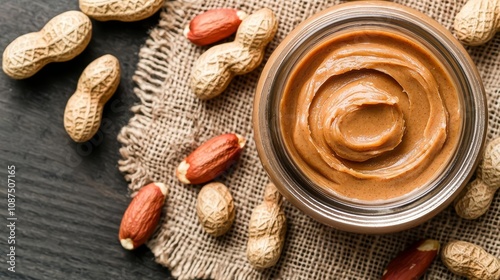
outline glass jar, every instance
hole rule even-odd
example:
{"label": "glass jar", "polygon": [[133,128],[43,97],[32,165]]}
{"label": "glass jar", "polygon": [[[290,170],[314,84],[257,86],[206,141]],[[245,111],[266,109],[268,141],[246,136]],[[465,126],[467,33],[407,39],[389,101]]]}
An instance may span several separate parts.
{"label": "glass jar", "polygon": [[[315,15],[301,24],[288,35],[272,54],[263,71],[257,87],[254,104],[253,121],[255,140],[260,159],[270,178],[284,196],[294,205],[311,217],[324,224],[346,231],[371,234],[395,232],[416,226],[434,216],[450,204],[471,177],[477,165],[485,142],[487,123],[486,98],[480,77],[475,66],[466,51],[450,32],[428,16],[410,8],[394,3],[378,1],[359,1],[334,6]],[[393,199],[374,201],[350,200],[327,191],[316,178],[307,175],[291,155],[284,142],[282,125],[280,121],[280,103],[284,94],[284,90],[293,70],[303,58],[320,44],[342,34],[360,30],[381,30],[401,34],[423,46],[438,59],[447,71],[457,91],[460,107],[461,120],[458,144],[437,175],[424,186]]]}

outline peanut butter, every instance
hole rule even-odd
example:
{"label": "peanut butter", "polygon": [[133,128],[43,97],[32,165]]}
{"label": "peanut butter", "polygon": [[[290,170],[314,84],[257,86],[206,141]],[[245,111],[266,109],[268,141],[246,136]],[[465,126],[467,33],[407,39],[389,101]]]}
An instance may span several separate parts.
{"label": "peanut butter", "polygon": [[280,126],[286,148],[299,169],[321,188],[338,196],[352,200],[374,201],[391,199],[407,194],[416,189],[428,185],[447,164],[457,146],[461,130],[462,116],[457,90],[446,69],[429,49],[403,35],[386,31],[364,30],[338,35],[319,44],[302,58],[290,73],[280,105]]}

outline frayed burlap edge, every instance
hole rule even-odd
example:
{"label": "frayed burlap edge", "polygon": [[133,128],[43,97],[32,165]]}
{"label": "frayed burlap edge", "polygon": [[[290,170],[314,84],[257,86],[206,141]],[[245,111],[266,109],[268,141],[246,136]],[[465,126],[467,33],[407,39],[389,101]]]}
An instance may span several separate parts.
{"label": "frayed burlap edge", "polygon": [[[149,37],[145,43],[141,48],[139,54],[139,60],[136,71],[133,77],[136,87],[134,87],[134,93],[140,99],[140,103],[130,108],[134,115],[126,126],[122,128],[117,138],[122,145],[120,152],[122,158],[119,162],[119,170],[123,173],[126,180],[130,182],[130,188],[134,193],[151,178],[141,161],[142,157],[139,145],[144,137],[144,132],[150,127],[154,120],[153,115],[154,104],[159,102],[161,98],[163,90],[163,84],[159,84],[158,81],[164,81],[165,85],[169,80],[166,71],[161,71],[165,65],[160,61],[165,61],[166,57],[162,53],[161,48],[168,48],[170,40],[169,34],[161,28],[156,27],[150,31]],[[178,2],[169,2],[167,1],[161,10],[159,26],[168,29],[174,28],[175,23],[173,18],[167,15],[166,10],[183,15],[184,4]],[[160,71],[154,71],[158,67]]]}

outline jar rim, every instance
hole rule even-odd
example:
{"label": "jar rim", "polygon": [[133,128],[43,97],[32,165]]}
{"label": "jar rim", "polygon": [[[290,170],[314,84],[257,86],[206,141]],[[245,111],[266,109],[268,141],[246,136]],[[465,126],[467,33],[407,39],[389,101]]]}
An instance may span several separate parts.
{"label": "jar rim", "polygon": [[[486,98],[480,77],[472,61],[465,50],[449,31],[432,19],[424,14],[405,6],[389,2],[368,1],[346,3],[334,6],[321,12],[306,20],[290,33],[272,54],[261,75],[255,96],[253,117],[254,129],[254,136],[259,156],[265,169],[282,194],[294,205],[310,216],[323,223],[347,231],[367,233],[383,233],[397,231],[412,227],[434,216],[448,205],[465,185],[472,175],[478,163],[485,142],[487,122]],[[291,71],[289,58],[298,52],[307,50],[299,48],[314,36],[326,28],[346,24],[366,23],[371,21],[380,22],[391,25],[404,23],[409,27],[425,31],[424,37],[433,38],[442,45],[446,51],[444,55],[453,61],[453,69],[460,71],[465,79],[460,79],[466,90],[463,120],[468,122],[462,129],[461,142],[453,159],[453,169],[439,178],[442,188],[432,188],[418,197],[414,197],[411,203],[400,203],[396,207],[382,204],[373,211],[369,211],[365,208],[347,204],[332,204],[332,200],[327,200],[319,194],[303,185],[308,183],[298,181],[287,170],[285,161],[292,161],[287,155],[275,150],[274,135],[279,134],[274,124],[279,116],[272,104],[277,102],[274,90],[280,71]]]}

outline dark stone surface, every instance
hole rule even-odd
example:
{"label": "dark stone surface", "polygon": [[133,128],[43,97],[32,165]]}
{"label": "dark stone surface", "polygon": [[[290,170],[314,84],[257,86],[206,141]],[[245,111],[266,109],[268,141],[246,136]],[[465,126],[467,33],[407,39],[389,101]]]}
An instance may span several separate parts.
{"label": "dark stone surface", "polygon": [[[0,72],[0,213],[4,222],[0,223],[0,279],[166,279],[171,278],[168,270],[155,263],[152,253],[144,246],[133,252],[122,249],[117,238],[118,230],[122,215],[130,200],[126,183],[117,167],[120,145],[116,139],[118,133],[131,117],[130,107],[139,101],[134,94],[132,77],[138,58],[138,51],[147,38],[148,31],[156,24],[159,18],[158,13],[149,19],[131,23],[93,21],[93,34],[91,42],[84,52],[69,62],[49,64],[31,78],[23,80],[14,80]],[[101,129],[91,141],[81,144],[72,143],[63,126],[63,116],[66,103],[75,90],[78,78],[83,70],[92,60],[107,53],[115,55],[120,61],[122,69],[121,83],[117,91],[105,107]],[[0,51],[2,52],[11,41],[22,34],[37,31],[51,18],[67,10],[78,10],[78,1],[55,0],[0,0]],[[7,256],[9,252],[7,220],[7,174],[9,165],[15,165],[16,225],[15,231],[16,261],[14,274],[8,271]]]}

